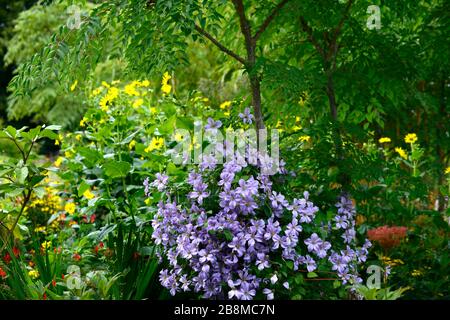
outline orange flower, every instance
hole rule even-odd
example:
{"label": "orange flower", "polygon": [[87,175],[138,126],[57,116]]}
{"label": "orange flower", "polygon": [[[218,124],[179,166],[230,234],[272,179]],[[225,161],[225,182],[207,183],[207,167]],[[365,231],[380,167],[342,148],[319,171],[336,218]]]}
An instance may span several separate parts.
{"label": "orange flower", "polygon": [[387,226],[383,226],[375,229],[368,230],[367,234],[370,241],[371,240],[377,242],[385,249],[389,249],[399,245],[401,241],[407,236],[407,227],[401,227],[395,226],[391,227]]}
{"label": "orange flower", "polygon": [[81,255],[77,253],[75,253],[72,258],[76,261],[80,261],[81,259]]}

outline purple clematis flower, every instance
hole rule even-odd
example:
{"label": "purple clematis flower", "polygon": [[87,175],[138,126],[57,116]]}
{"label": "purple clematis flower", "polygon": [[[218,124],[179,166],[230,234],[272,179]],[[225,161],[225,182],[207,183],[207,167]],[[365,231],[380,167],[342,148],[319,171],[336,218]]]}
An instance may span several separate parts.
{"label": "purple clematis flower", "polygon": [[249,108],[248,107],[244,109],[244,113],[240,113],[239,116],[242,120],[244,124],[252,124],[252,119],[253,121],[254,117],[251,113]]}
{"label": "purple clematis flower", "polygon": [[309,252],[314,252],[319,251],[321,244],[322,246],[322,241],[315,232],[309,238],[304,241],[304,242],[307,246]]}
{"label": "purple clematis flower", "polygon": [[219,120],[215,121],[215,120],[209,117],[207,120],[207,125],[206,123],[205,128],[206,130],[211,132],[212,133],[217,133],[217,130],[222,126],[222,122]]}
{"label": "purple clematis flower", "polygon": [[149,186],[156,187],[159,192],[160,192],[164,191],[168,183],[169,179],[169,178],[167,175],[159,173],[156,173],[156,178]]}

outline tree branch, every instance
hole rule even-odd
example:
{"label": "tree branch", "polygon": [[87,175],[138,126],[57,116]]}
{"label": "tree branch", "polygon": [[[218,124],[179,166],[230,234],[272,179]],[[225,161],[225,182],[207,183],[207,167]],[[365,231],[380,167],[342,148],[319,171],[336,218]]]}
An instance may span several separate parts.
{"label": "tree branch", "polygon": [[348,18],[351,7],[353,5],[354,1],[355,0],[349,0],[346,7],[343,15],[341,19],[338,24],[333,33],[333,40],[336,41],[338,37],[346,19]]}
{"label": "tree branch", "polygon": [[250,24],[245,15],[245,9],[242,0],[232,0],[236,10],[237,16],[238,14],[240,24],[241,32],[243,33],[248,57],[248,61],[251,65],[255,63],[255,43],[254,39],[251,34],[251,28]]}
{"label": "tree branch", "polygon": [[326,59],[326,55],[324,50],[323,49],[320,45],[315,38],[313,34],[312,29],[307,23],[303,16],[300,16],[300,20],[302,27],[303,31],[308,35],[308,39],[313,45],[319,53],[324,59],[325,60]]}
{"label": "tree branch", "polygon": [[340,20],[333,32],[333,36],[331,40],[330,41],[330,46],[327,59],[328,58],[333,60],[333,69],[335,66],[335,59],[339,48],[337,44],[337,38],[338,38],[343,27],[344,23],[348,18],[350,10],[353,4],[354,0],[349,0],[344,11],[343,15]]}
{"label": "tree branch", "polygon": [[261,35],[266,29],[279,12],[290,0],[283,0],[275,7],[271,13],[265,20],[258,29],[254,36],[253,37],[254,41],[257,41]]}
{"label": "tree branch", "polygon": [[241,57],[237,54],[231,50],[227,48],[216,39],[209,33],[198,25],[195,25],[195,27],[196,31],[209,40],[217,47],[223,52],[245,65],[246,63],[245,59]]}

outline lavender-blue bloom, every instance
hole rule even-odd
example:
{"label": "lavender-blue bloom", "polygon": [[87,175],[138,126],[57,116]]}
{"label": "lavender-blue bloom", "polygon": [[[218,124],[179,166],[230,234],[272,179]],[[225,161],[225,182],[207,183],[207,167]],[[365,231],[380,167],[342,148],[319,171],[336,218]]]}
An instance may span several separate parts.
{"label": "lavender-blue bloom", "polygon": [[322,245],[322,241],[315,232],[310,237],[305,240],[304,242],[307,246],[308,251],[311,252],[315,252],[319,250],[321,245]]}
{"label": "lavender-blue bloom", "polygon": [[207,124],[205,125],[205,129],[208,130],[213,133],[216,133],[218,129],[222,126],[222,122],[219,120],[215,121],[215,120],[209,117],[207,120]]}
{"label": "lavender-blue bloom", "polygon": [[239,116],[242,120],[244,124],[252,124],[252,119],[253,121],[254,117],[251,113],[250,109],[248,107],[244,109],[244,113],[240,113]]}
{"label": "lavender-blue bloom", "polygon": [[164,191],[168,183],[169,179],[169,178],[167,175],[159,173],[156,173],[155,177],[157,178],[150,184],[150,186],[155,187],[156,187],[159,192],[160,192]]}
{"label": "lavender-blue bloom", "polygon": [[150,178],[146,177],[143,182],[144,188],[144,192],[147,197],[150,195],[149,184],[149,179]]}
{"label": "lavender-blue bloom", "polygon": [[[273,185],[270,177],[263,174],[252,176],[253,164],[245,164],[241,158],[237,157],[225,163],[221,169],[201,165],[188,175],[187,182],[190,187],[183,198],[179,192],[174,196],[165,193],[163,200],[158,203],[157,211],[152,221],[154,243],[158,246],[157,257],[163,257],[169,262],[168,268],[160,272],[160,283],[174,295],[181,291],[191,291],[200,293],[206,298],[253,299],[259,291],[264,293],[269,300],[273,298],[273,290],[259,284],[272,282],[273,272],[269,267],[282,259],[294,262],[294,270],[298,270],[299,265],[305,265],[309,272],[316,270],[319,265],[331,263],[333,269],[342,280],[355,283],[361,280],[357,273],[357,264],[365,259],[370,243],[366,242],[363,247],[358,248],[354,246],[356,239],[354,224],[355,208],[347,196],[340,197],[338,205],[338,216],[344,217],[348,222],[346,227],[334,232],[342,232],[348,245],[344,250],[338,242],[334,243],[327,242],[329,229],[321,239],[316,233],[303,235],[306,229],[317,228],[314,224],[306,228],[301,224],[313,222],[318,209],[309,199],[309,195],[306,191],[301,199],[294,199],[290,204],[284,195],[272,189]],[[307,252],[311,252],[317,257],[317,261],[309,255],[301,256]],[[211,182],[215,179],[219,181],[214,186]],[[211,197],[209,202],[204,201],[206,197]],[[179,204],[168,199],[177,199]],[[160,183],[167,184],[163,179]],[[262,160],[256,167],[261,166]]]}

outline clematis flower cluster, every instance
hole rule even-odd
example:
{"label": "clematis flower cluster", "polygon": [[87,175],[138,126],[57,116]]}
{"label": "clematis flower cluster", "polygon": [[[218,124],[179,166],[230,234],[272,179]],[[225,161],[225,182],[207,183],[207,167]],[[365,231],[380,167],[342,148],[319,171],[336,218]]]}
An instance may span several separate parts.
{"label": "clematis flower cluster", "polygon": [[[263,174],[261,169],[267,161],[259,155],[257,163],[248,162],[237,156],[220,166],[209,158],[189,173],[186,182],[190,189],[183,195],[170,193],[170,179],[165,175],[158,175],[154,183],[145,182],[146,189],[154,187],[165,192],[152,221],[154,231],[152,236],[159,249],[160,259],[168,261],[169,267],[160,272],[160,283],[174,295],[180,292],[194,291],[202,294],[204,298],[233,299],[248,300],[261,297],[272,299],[276,296],[276,290],[281,287],[277,282],[283,283],[283,288],[289,288],[288,278],[282,279],[282,274],[274,272],[280,260],[293,263],[293,272],[298,272],[302,269],[312,272],[322,265],[336,272],[336,276],[344,283],[354,284],[362,281],[357,272],[357,265],[365,261],[370,245],[368,241],[360,248],[356,248],[355,215],[354,206],[347,196],[342,196],[336,206],[338,210],[333,230],[326,232],[310,232],[306,233],[304,229],[321,231],[320,224],[314,221],[320,209],[311,202],[307,190],[300,196],[289,201],[284,195],[273,188],[272,177]],[[278,171],[279,176],[289,174],[282,164]],[[211,127],[220,127],[211,120]],[[331,235],[337,232],[342,236]],[[336,244],[330,239],[337,239]]]}

